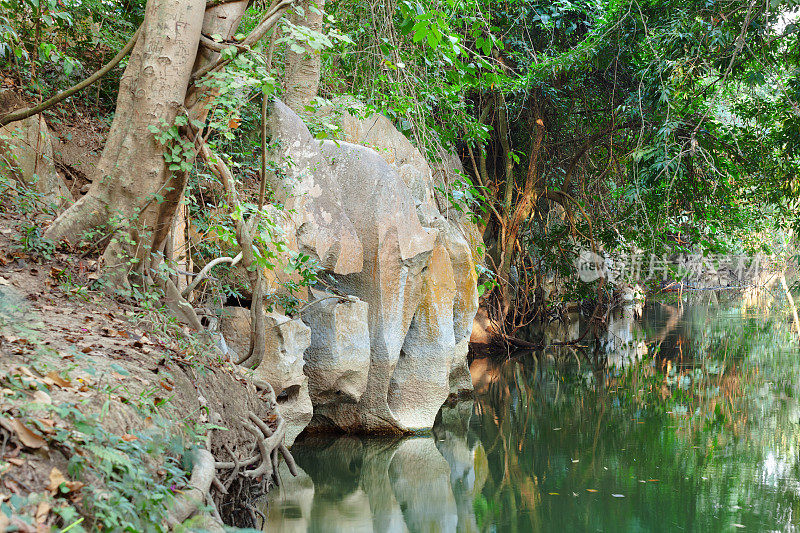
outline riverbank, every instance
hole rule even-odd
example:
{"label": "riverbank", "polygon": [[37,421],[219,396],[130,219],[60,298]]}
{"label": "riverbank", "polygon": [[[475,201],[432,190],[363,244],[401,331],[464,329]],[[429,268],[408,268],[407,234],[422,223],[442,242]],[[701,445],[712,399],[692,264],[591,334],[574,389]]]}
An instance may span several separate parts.
{"label": "riverbank", "polygon": [[[195,334],[156,309],[137,307],[88,288],[96,277],[96,260],[56,251],[37,238],[37,227],[24,217],[8,209],[0,215],[0,507],[0,531],[82,530],[131,528],[142,531],[168,530],[191,517],[218,528],[220,520],[251,527],[247,503],[269,490],[283,430],[271,391],[257,388],[241,370],[224,361]],[[227,464],[250,458],[254,446],[264,447],[269,462],[255,461]]]}

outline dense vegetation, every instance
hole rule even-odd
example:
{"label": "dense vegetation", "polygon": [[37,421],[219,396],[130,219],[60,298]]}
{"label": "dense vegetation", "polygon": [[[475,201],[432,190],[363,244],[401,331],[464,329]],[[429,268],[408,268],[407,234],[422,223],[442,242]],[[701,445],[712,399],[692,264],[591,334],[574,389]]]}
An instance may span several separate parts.
{"label": "dense vegetation", "polygon": [[[574,261],[581,248],[619,256],[636,253],[772,253],[776,231],[789,235],[796,224],[799,92],[796,1],[696,0],[605,1],[403,1],[301,4],[272,31],[242,54],[233,46],[222,52],[229,64],[202,82],[218,94],[204,126],[211,148],[242,168],[238,175],[255,176],[259,167],[260,94],[283,96],[293,57],[307,50],[320,51],[319,86],[312,87],[311,108],[354,99],[387,116],[435,162],[455,150],[465,166],[463,180],[442,185],[440,201],[474,212],[486,244],[489,277],[495,279],[494,307],[512,322],[522,323],[552,303],[611,290],[563,282],[574,279]],[[6,84],[22,91],[29,103],[42,101],[95,71],[122,47],[144,18],[145,2],[3,0],[0,15],[0,58]],[[105,121],[111,115],[121,69],[117,68],[96,85],[59,105],[79,107]],[[180,128],[166,123],[157,133],[175,157],[170,169],[191,170],[190,187],[200,187],[210,175],[204,164],[196,164]],[[268,8],[256,1],[249,6],[235,39],[243,40]],[[195,195],[191,194],[193,214],[210,228],[225,225]],[[319,138],[337,135],[333,125],[308,118]],[[210,243],[209,255],[219,254],[219,243]],[[230,220],[221,233],[236,234]],[[58,120],[58,108],[51,108],[52,120]]]}

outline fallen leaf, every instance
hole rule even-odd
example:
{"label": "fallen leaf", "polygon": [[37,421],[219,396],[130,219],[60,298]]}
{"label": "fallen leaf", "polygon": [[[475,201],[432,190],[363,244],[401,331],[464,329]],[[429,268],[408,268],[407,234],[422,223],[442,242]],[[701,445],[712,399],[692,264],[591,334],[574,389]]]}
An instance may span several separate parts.
{"label": "fallen leaf", "polygon": [[557,492],[549,492],[548,495],[561,495]]}
{"label": "fallen leaf", "polygon": [[51,493],[53,495],[57,494],[59,486],[67,481],[62,472],[58,468],[54,467],[51,470],[49,477],[50,482],[47,488]]}
{"label": "fallen leaf", "polygon": [[16,419],[11,419],[11,424],[20,442],[26,447],[36,449],[46,446],[46,441],[39,435],[28,428],[20,421]]}
{"label": "fallen leaf", "polygon": [[52,401],[50,395],[43,391],[37,389],[33,395],[34,403],[39,403],[51,405]]}
{"label": "fallen leaf", "polygon": [[128,442],[133,441],[138,439],[138,437],[127,433],[123,435],[122,434],[121,439],[124,441]]}
{"label": "fallen leaf", "polygon": [[45,376],[55,384],[62,388],[67,388],[71,386],[71,381],[67,380],[60,376],[58,372],[52,371]]}
{"label": "fallen leaf", "polygon": [[44,524],[49,514],[51,507],[48,502],[43,501],[38,504],[36,514],[36,522],[39,524]]}
{"label": "fallen leaf", "polygon": [[595,493],[598,492],[597,489],[585,489],[589,492]]}
{"label": "fallen leaf", "polygon": [[[21,373],[31,378],[39,380],[38,379],[38,377],[34,375],[28,367],[20,366],[19,365],[18,369]],[[14,341],[12,342],[17,342],[22,340],[23,339],[18,339],[18,341]]]}
{"label": "fallen leaf", "polygon": [[38,418],[34,420],[36,420],[37,424],[37,429],[47,434],[55,433],[55,421],[50,419],[42,418]]}
{"label": "fallen leaf", "polygon": [[55,495],[74,492],[79,490],[84,487],[84,483],[77,481],[73,481],[67,480],[61,471],[57,468],[53,467],[50,473],[50,482],[47,488],[50,491],[51,495]]}

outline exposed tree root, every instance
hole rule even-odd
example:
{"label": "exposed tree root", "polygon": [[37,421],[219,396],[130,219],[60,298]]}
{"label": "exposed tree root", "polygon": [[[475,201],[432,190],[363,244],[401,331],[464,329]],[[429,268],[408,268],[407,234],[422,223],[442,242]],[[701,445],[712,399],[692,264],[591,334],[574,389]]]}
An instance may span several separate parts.
{"label": "exposed tree root", "polygon": [[[208,449],[202,448],[194,451],[193,460],[194,465],[188,488],[175,499],[168,521],[173,528],[196,514],[201,507],[208,505],[211,509],[211,515],[221,528],[223,522],[212,493],[216,493],[216,501],[221,501],[223,496],[241,501],[242,508],[258,515],[263,516],[242,494],[248,485],[254,481],[261,482],[262,486],[271,483],[278,487],[280,483],[278,473],[279,457],[283,456],[292,475],[297,475],[297,469],[293,458],[283,443],[286,427],[284,420],[278,413],[274,429],[253,412],[249,412],[247,417],[239,421],[242,427],[254,437],[253,444],[259,453],[244,460],[238,459],[237,455],[226,442],[222,447],[231,457],[232,461],[218,461]],[[219,477],[222,470],[233,470],[223,483]],[[238,482],[237,494],[232,494],[230,488]]]}
{"label": "exposed tree root", "polygon": [[195,450],[193,458],[194,464],[188,488],[175,499],[168,519],[172,526],[180,524],[192,515],[201,506],[205,503],[216,471],[213,456],[209,450],[199,448]]}

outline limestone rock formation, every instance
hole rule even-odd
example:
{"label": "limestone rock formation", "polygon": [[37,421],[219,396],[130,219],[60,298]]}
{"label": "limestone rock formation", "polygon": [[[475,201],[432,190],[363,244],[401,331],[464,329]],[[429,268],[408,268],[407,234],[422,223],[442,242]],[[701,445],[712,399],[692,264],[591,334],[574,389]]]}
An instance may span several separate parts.
{"label": "limestone rock formation", "polygon": [[432,169],[420,151],[385,117],[377,114],[361,119],[347,112],[337,114],[342,135],[345,140],[370,146],[397,172],[412,192],[420,222],[424,227],[439,230],[439,244],[445,248],[447,257],[435,254],[430,261],[440,264],[449,261],[449,267],[428,268],[427,277],[442,276],[440,268],[446,268],[449,272],[443,275],[447,282],[454,282],[455,286],[445,288],[442,280],[428,279],[428,286],[436,288],[420,308],[419,323],[426,323],[426,310],[432,303],[438,308],[437,325],[432,328],[428,320],[428,338],[435,338],[439,346],[430,346],[427,351],[448,354],[445,358],[435,358],[438,364],[450,361],[450,394],[464,393],[472,389],[467,362],[468,343],[478,305],[476,262],[480,261],[479,250],[482,241],[475,225],[454,210],[450,211],[438,202],[435,193],[436,185],[452,179],[462,170],[456,154],[449,154],[436,170]]}
{"label": "limestone rock formation", "polygon": [[302,249],[319,261],[321,267],[337,274],[348,274],[362,271],[363,251],[352,223],[343,212],[341,193],[335,176],[321,154],[319,144],[312,136],[300,117],[279,100],[274,100],[268,126],[271,138],[271,159],[280,165],[280,172],[267,175],[277,199],[283,201],[287,210],[294,213],[298,243]]}
{"label": "limestone rock formation", "polygon": [[[340,431],[398,433],[431,429],[437,412],[448,396],[472,390],[466,356],[474,316],[477,309],[476,246],[474,235],[455,213],[442,214],[434,195],[433,172],[423,156],[386,118],[378,115],[361,120],[346,113],[339,115],[345,140],[317,142],[295,112],[276,100],[269,121],[272,156],[281,170],[270,177],[273,190],[294,213],[298,248],[318,258],[333,292],[356,298],[352,303],[339,296],[307,306],[301,316],[311,330],[311,345],[304,355],[314,409],[313,430],[332,427]],[[264,362],[263,376],[278,389],[282,380]],[[311,299],[327,297],[314,293]]]}
{"label": "limestone rock formation", "polygon": [[71,204],[73,200],[69,190],[56,171],[51,137],[44,119],[40,114],[0,127],[0,172],[9,172],[17,182],[38,192],[46,202],[54,204],[59,210]]}
{"label": "limestone rock formation", "polygon": [[[255,380],[268,382],[275,390],[280,411],[287,423],[286,439],[287,445],[291,445],[296,437],[308,424],[312,418],[313,408],[308,387],[308,379],[303,371],[304,361],[303,356],[311,341],[311,331],[301,320],[288,318],[284,315],[276,313],[267,313],[265,326],[266,346],[264,357],[260,365],[252,371],[252,376]],[[238,355],[248,352],[250,340],[250,310],[242,307],[224,307],[220,329],[231,349]]]}
{"label": "limestone rock formation", "polygon": [[325,141],[322,151],[330,160],[340,184],[342,195],[349,199],[343,207],[355,226],[364,249],[364,267],[361,272],[337,278],[337,288],[345,293],[354,295],[367,302],[371,349],[371,360],[366,391],[357,404],[336,404],[318,412],[327,419],[339,428],[348,431],[399,432],[431,427],[434,420],[398,420],[387,402],[391,380],[413,317],[423,297],[424,280],[422,275],[438,237],[437,232],[422,227],[417,218],[413,201],[406,185],[381,157],[374,150],[348,143]]}
{"label": "limestone rock formation", "polygon": [[370,359],[370,341],[367,317],[368,307],[366,303],[353,296],[343,298],[327,293],[312,290],[315,299],[302,313],[302,320],[311,329],[311,342],[305,353],[305,372],[309,379],[309,388],[312,401],[316,407],[335,403],[358,403],[366,388]]}

